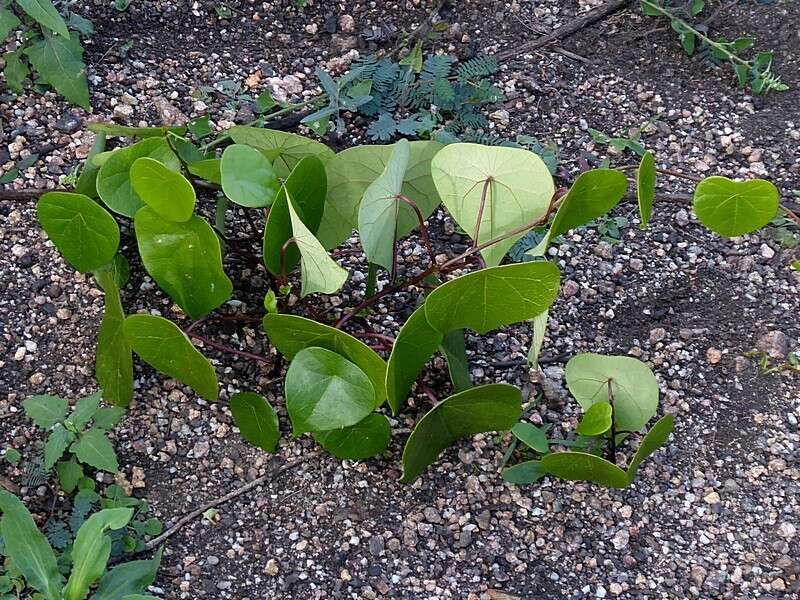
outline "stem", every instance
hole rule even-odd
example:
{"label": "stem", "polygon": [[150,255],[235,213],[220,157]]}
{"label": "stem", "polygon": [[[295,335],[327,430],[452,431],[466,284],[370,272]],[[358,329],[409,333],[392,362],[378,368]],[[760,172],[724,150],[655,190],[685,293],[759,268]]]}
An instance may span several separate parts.
{"label": "stem", "polygon": [[229,202],[228,198],[225,196],[221,196],[216,200],[215,215],[215,227],[220,234],[225,235],[225,217]]}
{"label": "stem", "polygon": [[[670,169],[655,168],[657,173],[678,178],[684,179],[698,183],[702,182],[703,178],[687,174]],[[640,167],[637,165],[627,165],[618,167],[618,170],[635,170]]]}
{"label": "stem", "polygon": [[781,205],[782,210],[786,213],[788,218],[792,220],[800,228],[800,216],[792,210],[785,205]]}
{"label": "stem", "polygon": [[296,247],[297,245],[295,237],[291,237],[281,246],[280,253],[280,259],[281,285],[285,285],[287,280],[286,265],[286,252],[289,246],[293,243]]}
{"label": "stem", "polygon": [[608,460],[616,465],[616,455],[615,451],[616,439],[615,409],[614,400],[614,395],[612,385],[612,379],[607,379],[607,389],[608,401],[612,408],[611,423],[610,433],[611,437],[609,446],[607,452]]}
{"label": "stem", "polygon": [[415,213],[418,219],[420,234],[427,251],[428,251],[431,262],[433,262],[435,254],[430,239],[428,229],[421,211],[417,203],[401,193],[395,198],[409,205]]}
{"label": "stem", "polygon": [[375,294],[377,279],[378,266],[374,263],[369,263],[368,268],[366,286],[366,297],[369,297]]}
{"label": "stem", "polygon": [[185,333],[190,337],[198,340],[211,347],[223,352],[236,355],[264,364],[272,365],[272,361],[262,356],[252,353],[234,348],[214,341],[204,336],[185,330]]}
{"label": "stem", "polygon": [[244,214],[247,221],[252,230],[254,235],[256,238],[260,237],[259,231],[253,220],[252,216],[246,207],[244,210]]}
{"label": "stem", "polygon": [[491,176],[486,179],[483,188],[477,218],[474,236],[473,237],[473,247],[477,246],[478,243],[480,230],[488,192],[491,186],[492,178]]}

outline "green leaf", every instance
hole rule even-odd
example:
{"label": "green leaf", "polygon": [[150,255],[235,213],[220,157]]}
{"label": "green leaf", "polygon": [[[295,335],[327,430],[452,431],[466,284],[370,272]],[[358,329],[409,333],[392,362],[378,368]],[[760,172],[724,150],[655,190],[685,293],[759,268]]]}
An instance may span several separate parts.
{"label": "green leaf", "polygon": [[542,466],[547,472],[562,479],[573,481],[588,481],[612,488],[624,488],[628,486],[629,480],[626,472],[610,462],[595,455],[582,452],[565,451],[546,455],[541,459]]}
{"label": "green leaf", "polygon": [[290,362],[301,350],[311,347],[319,347],[339,354],[359,367],[371,381],[376,395],[376,407],[380,405],[386,397],[385,379],[386,375],[386,362],[374,351],[361,341],[338,329],[298,316],[286,314],[270,314],[263,318],[262,325],[269,338],[270,343],[276,347]]}
{"label": "green leaf", "polygon": [[[431,161],[431,171],[437,189],[447,209],[463,230],[475,240],[479,217],[480,225],[476,242],[484,243],[547,214],[554,191],[553,179],[543,161],[534,153],[518,148],[482,146],[478,144],[456,143],[444,147]],[[511,247],[523,236],[523,232],[486,248],[481,253],[489,267],[498,265]]]}
{"label": "green leaf", "polygon": [[551,225],[548,236],[550,240],[607,213],[621,200],[627,190],[628,184],[626,177],[622,172],[611,169],[597,169],[580,174],[563,200]]}
{"label": "green leaf", "polygon": [[[104,407],[97,410],[94,415],[94,426],[107,431],[114,428],[125,414],[125,409],[118,406],[114,406],[110,407]],[[106,394],[104,390],[104,400]]]}
{"label": "green leaf", "polygon": [[150,137],[128,147],[119,150],[113,151],[102,165],[97,177],[97,191],[104,203],[113,211],[128,217],[133,217],[144,204],[134,190],[130,178],[130,169],[136,160],[143,157],[149,157],[157,160],[173,171],[180,172],[181,164],[177,156],[173,153],[166,140],[160,137]]}
{"label": "green leaf", "polygon": [[598,436],[603,434],[611,429],[613,409],[610,403],[606,401],[598,401],[588,407],[575,432],[582,436]]}
{"label": "green leaf", "polygon": [[502,474],[503,479],[510,483],[521,485],[532,484],[544,477],[548,473],[542,465],[541,461],[533,461],[533,460],[514,465],[504,470]]}
{"label": "green leaf", "polygon": [[744,181],[734,181],[724,177],[712,176],[699,183],[694,193],[694,210],[699,220],[707,227],[718,234],[728,237],[740,236],[757,230],[769,223],[775,216],[778,210],[780,197],[778,190],[772,183],[759,179]]}
{"label": "green leaf", "polygon": [[393,414],[397,414],[422,369],[440,346],[444,338],[443,334],[432,327],[428,321],[425,312],[425,304],[415,310],[402,327],[393,345],[388,362],[386,374],[386,386],[388,401]]}
{"label": "green leaf", "polygon": [[228,300],[232,292],[232,283],[223,270],[219,239],[209,224],[203,218],[194,215],[185,223],[166,222],[152,208],[146,207],[137,212],[134,222],[139,251],[145,268],[159,286],[193,319],[197,319],[217,308]]}
{"label": "green leaf", "polygon": [[541,454],[547,454],[549,451],[549,442],[546,434],[547,429],[538,427],[530,423],[524,422],[520,422],[513,426],[511,431],[513,435],[527,446]]}
{"label": "green leaf", "polygon": [[151,315],[139,314],[126,317],[124,325],[124,333],[134,352],[155,369],[186,384],[207,400],[218,401],[218,386],[217,377],[212,365],[191,343],[189,339],[176,325],[164,318]]}
{"label": "green leaf", "polygon": [[23,93],[23,84],[25,79],[29,74],[29,70],[27,64],[22,62],[21,58],[22,50],[3,54],[3,58],[5,62],[5,67],[3,71],[8,88],[18,94]]}
{"label": "green leaf", "polygon": [[334,156],[334,152],[324,144],[297,134],[274,130],[242,126],[236,126],[227,131],[235,143],[248,145],[261,151],[272,163],[276,174],[282,178],[287,177],[300,160],[308,156],[315,156],[325,164]]}
{"label": "green leaf", "polygon": [[659,389],[657,380],[647,365],[634,358],[623,356],[606,356],[584,352],[573,357],[566,365],[565,376],[569,390],[586,412],[595,402],[609,402],[608,382],[611,382],[616,429],[620,431],[638,431],[655,415],[658,405]]}
{"label": "green leaf", "polygon": [[532,335],[531,346],[528,355],[528,363],[533,369],[538,369],[538,361],[548,324],[549,318],[549,310],[545,310],[531,320],[532,328]]}
{"label": "green leaf", "polygon": [[240,392],[230,398],[230,407],[235,424],[239,427],[242,436],[250,443],[268,452],[274,452],[280,435],[277,413],[266,400],[258,394],[247,392]]}
{"label": "green leaf", "polygon": [[21,22],[17,16],[11,11],[4,7],[0,6],[0,42],[5,40],[10,32],[20,26]]}
{"label": "green leaf", "polygon": [[169,133],[181,136],[186,133],[188,127],[182,126],[172,127],[168,126],[152,127],[135,127],[120,125],[116,123],[90,123],[87,128],[97,134],[103,134],[113,137],[136,137],[144,139],[146,138],[157,137],[163,138]]}
{"label": "green leaf", "polygon": [[47,31],[43,31],[43,39],[26,49],[25,53],[33,66],[42,78],[67,100],[88,110],[90,106],[89,93],[85,66],[83,62],[83,52],[78,35],[74,33],[70,36],[53,35]]}
{"label": "green leaf", "polygon": [[301,274],[301,297],[318,292],[329,294],[334,293],[341,289],[348,277],[347,272],[332,259],[319,241],[305,225],[297,213],[293,199],[287,190],[287,204],[295,243],[300,252]]}
{"label": "green leaf", "polygon": [[472,388],[449,397],[437,405],[420,420],[407,440],[403,453],[403,475],[401,481],[410,482],[417,478],[426,468],[436,460],[443,450],[461,438],[488,431],[504,431],[510,429],[518,419],[521,413],[521,393],[518,388],[505,384],[492,384]]}
{"label": "green leaf", "polygon": [[389,443],[391,436],[391,430],[388,419],[383,415],[376,413],[372,413],[354,425],[340,429],[314,433],[315,439],[329,452],[337,458],[349,460],[360,460],[376,456],[385,450]]}
{"label": "green leaf", "polygon": [[657,421],[644,437],[633,459],[628,467],[627,474],[631,483],[635,478],[641,463],[658,449],[665,444],[673,430],[674,424],[674,416],[671,414],[667,414]]}
{"label": "green leaf", "polygon": [[105,151],[106,137],[105,133],[98,133],[96,138],[85,161],[74,191],[79,194],[83,194],[92,198],[98,197],[97,193],[96,182],[100,167],[93,163],[93,158],[99,154]]}
{"label": "green leaf", "polygon": [[279,189],[280,184],[271,164],[263,154],[251,147],[239,144],[235,144],[227,147],[223,153],[220,165],[221,183],[224,193],[231,201],[242,206],[252,208],[269,206],[273,201]]}
{"label": "green leaf", "polygon": [[558,269],[554,264],[544,261],[536,261],[489,268],[456,278],[438,287],[430,293],[424,305],[426,317],[431,326],[443,334],[456,329],[468,328],[482,334],[504,326],[530,319],[547,309],[555,301],[559,289],[560,277]]}
{"label": "green leaf", "polygon": [[22,402],[23,409],[26,415],[38,426],[44,429],[48,429],[64,419],[66,415],[68,406],[68,400],[57,397],[48,395],[38,395],[28,398]]}
{"label": "green leaf", "polygon": [[310,432],[327,431],[355,425],[375,409],[375,390],[366,374],[353,363],[334,352],[318,347],[310,347],[297,353],[287,372],[284,386],[287,410],[292,421],[294,435]]}
{"label": "green leaf", "polygon": [[78,530],[72,550],[73,563],[72,571],[64,591],[64,600],[83,600],[87,596],[90,586],[103,575],[111,552],[111,538],[104,534],[108,530],[118,530],[126,526],[132,517],[134,512],[132,508],[115,508],[102,510],[90,516]]}
{"label": "green leaf", "polygon": [[455,392],[460,392],[469,389],[473,385],[466,353],[465,338],[465,334],[463,330],[454,330],[445,335],[439,349],[446,358],[451,381]]}
{"label": "green leaf", "polygon": [[[358,225],[359,206],[366,190],[382,173],[388,163],[394,147],[390,145],[366,145],[349,148],[339,153],[326,165],[328,176],[328,190],[323,219],[318,231],[318,237],[327,249],[337,246],[347,239]],[[415,141],[410,143],[410,157],[403,181],[402,194],[413,200],[417,205],[424,218],[429,217],[441,202],[431,175],[431,160],[444,145],[433,141]],[[405,203],[399,203],[396,238],[402,238],[418,226],[418,219],[412,208]]]}
{"label": "green leaf", "polygon": [[123,328],[125,315],[120,298],[118,284],[115,280],[115,269],[95,272],[98,283],[105,292],[105,310],[98,334],[95,363],[95,375],[107,402],[123,407],[128,405],[133,395],[133,364],[131,348],[125,337]]}
{"label": "green leaf", "polygon": [[114,600],[123,599],[137,593],[146,591],[147,587],[154,582],[161,560],[163,549],[159,549],[151,560],[144,560],[130,561],[119,565],[106,572],[100,579],[97,589],[90,600]]}
{"label": "green leaf", "polygon": [[401,65],[409,66],[416,73],[420,73],[423,65],[422,48],[422,44],[421,40],[418,40],[413,49],[404,58],[399,61],[400,66]]}
{"label": "green leaf", "polygon": [[641,229],[645,229],[649,222],[652,212],[655,198],[656,186],[656,176],[657,176],[655,159],[652,153],[648,151],[644,155],[641,160],[637,173],[637,193],[638,203],[641,219]]}
{"label": "green leaf", "polygon": [[403,139],[395,143],[389,159],[381,175],[371,183],[364,193],[359,209],[358,218],[358,228],[363,248],[369,262],[380,265],[390,271],[395,261],[395,254],[400,204],[405,204],[399,200],[410,158],[410,143]]}
{"label": "green leaf", "polygon": [[[288,205],[290,196],[298,216],[312,234],[318,230],[324,209],[327,181],[324,164],[314,156],[307,156],[297,163],[278,194],[270,210],[265,227],[263,242],[263,258],[265,266],[275,275],[281,275],[281,250],[286,242],[294,235]],[[300,259],[299,251],[295,245],[290,244],[285,250],[285,272],[290,273]]]}
{"label": "green leaf", "polygon": [[4,544],[3,552],[13,563],[15,569],[25,578],[27,585],[39,591],[46,600],[61,600],[62,577],[58,569],[55,555],[45,536],[40,532],[24,504],[12,494],[0,489],[0,511],[2,515],[0,522],[0,531]]}
{"label": "green leaf", "polygon": [[74,268],[83,273],[99,268],[112,260],[119,246],[120,234],[118,225],[112,216],[98,204],[86,195],[62,192],[47,192],[37,201],[37,216],[43,228],[64,257]]}
{"label": "green leaf", "polygon": [[55,467],[59,480],[62,489],[65,493],[70,494],[75,490],[79,482],[84,476],[83,469],[74,456],[67,461],[61,461],[57,463]]}
{"label": "green leaf", "polygon": [[200,161],[188,165],[188,171],[194,175],[217,185],[221,185],[222,180],[221,179],[220,167],[221,159],[214,158]]}
{"label": "green leaf", "polygon": [[103,470],[112,473],[118,472],[118,464],[116,454],[113,447],[107,438],[105,431],[95,426],[79,436],[78,440],[71,445],[70,449],[81,463],[87,464],[97,469]]}
{"label": "green leaf", "polygon": [[76,401],[74,409],[67,419],[66,422],[72,425],[76,430],[80,431],[85,428],[98,409],[100,401],[102,397],[102,392],[97,392],[86,397],[80,399]]}
{"label": "green leaf", "polygon": [[66,450],[69,445],[75,438],[74,434],[65,428],[62,424],[58,423],[49,435],[44,448],[44,455],[43,468],[46,472],[50,471]]}
{"label": "green leaf", "polygon": [[190,182],[179,173],[171,170],[155,159],[147,157],[137,158],[130,170],[130,178],[134,192],[161,217],[169,221],[184,222],[190,219],[193,214],[196,201],[195,191]]}
{"label": "green leaf", "polygon": [[39,24],[43,26],[65,38],[71,37],[66,24],[56,8],[50,0],[15,0],[17,5]]}

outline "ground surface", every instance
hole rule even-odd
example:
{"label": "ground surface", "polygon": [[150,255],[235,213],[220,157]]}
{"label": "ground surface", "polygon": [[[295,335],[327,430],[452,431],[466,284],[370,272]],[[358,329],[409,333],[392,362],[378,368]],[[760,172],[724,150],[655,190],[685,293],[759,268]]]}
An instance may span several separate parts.
{"label": "ground surface", "polygon": [[[521,366],[530,338],[524,326],[468,341],[475,380],[517,382],[533,400],[543,387],[545,399],[531,407],[527,418],[573,428],[578,411],[563,389],[563,360],[579,351],[631,354],[651,363],[661,383],[663,408],[678,417],[673,441],[643,467],[635,485],[621,492],[548,480],[527,489],[505,485],[496,472],[507,441],[485,435],[460,443],[411,487],[397,483],[404,434],[396,435],[386,457],[356,464],[316,457],[221,508],[218,522],[197,521],[170,539],[155,593],[166,598],[502,598],[501,592],[524,598],[775,598],[798,593],[800,511],[800,388],[796,374],[760,375],[754,361],[744,357],[767,331],[783,331],[797,350],[800,281],[786,268],[794,254],[773,241],[771,232],[732,241],[712,237],[676,204],[660,204],[649,231],[638,230],[631,204],[616,213],[631,218],[619,244],[604,243],[593,227],[571,233],[555,251],[565,281],[562,296],[553,308],[544,353],[549,359],[542,377]],[[800,3],[726,2],[711,27],[726,35],[753,34],[760,48],[776,50],[777,69],[793,90],[755,99],[731,87],[731,73],[685,57],[664,24],[623,11],[561,44],[586,62],[548,49],[508,61],[502,73],[510,119],[498,114],[495,132],[510,137],[522,133],[558,142],[566,175],[606,151],[592,143],[587,126],[617,135],[660,115],[644,139],[663,166],[701,174],[768,175],[788,198],[800,188]],[[120,119],[154,125],[177,109],[190,116],[210,111],[217,125],[249,120],[249,111],[219,92],[197,101],[191,92],[229,79],[259,92],[273,76],[296,75],[311,94],[313,65],[344,55],[352,46],[366,52],[395,28],[410,29],[426,12],[425,5],[377,2],[315,3],[299,14],[288,1],[272,3],[229,2],[234,18],[219,22],[212,3],[135,0],[126,13],[117,13],[104,2],[85,3],[98,32],[88,47],[94,112],[73,112],[82,120]],[[95,389],[92,371],[94,337],[101,317],[102,296],[92,282],[70,270],[40,232],[32,205],[2,201],[0,213],[0,427],[5,442],[25,452],[36,435],[18,412],[22,398],[46,391],[74,397]],[[202,503],[268,471],[273,459],[241,441],[223,404],[212,406],[143,367],[137,371],[138,394],[116,437],[124,473],[144,468],[144,494],[167,523]],[[53,96],[25,95],[12,103],[0,99],[3,133],[0,166],[50,143],[66,144],[27,171],[23,188],[51,187],[87,153],[93,136],[70,120],[66,105]],[[439,45],[456,53],[510,48],[562,24],[589,6],[573,1],[470,1],[444,14],[453,25]],[[280,388],[269,382],[270,370],[206,350],[216,360],[224,394],[255,388],[281,408]],[[242,264],[230,263],[228,271],[244,291],[231,311],[257,313],[264,282]],[[174,317],[169,303],[137,272],[123,297],[129,312],[155,306]],[[255,352],[270,352],[257,329],[210,326],[203,332]],[[380,306],[375,326],[392,334],[416,300],[414,292]],[[314,451],[311,440],[284,437],[276,463]],[[460,242],[439,215],[432,226],[441,252]],[[420,395],[395,424],[408,428],[430,404]],[[436,360],[428,375],[431,387],[446,394],[443,364]],[[351,15],[354,31],[325,32],[342,15]],[[345,306],[363,292],[363,283],[352,283],[343,297]],[[19,480],[19,473],[4,465],[8,478]],[[341,260],[361,265],[346,251]],[[321,298],[317,310],[333,308]]]}

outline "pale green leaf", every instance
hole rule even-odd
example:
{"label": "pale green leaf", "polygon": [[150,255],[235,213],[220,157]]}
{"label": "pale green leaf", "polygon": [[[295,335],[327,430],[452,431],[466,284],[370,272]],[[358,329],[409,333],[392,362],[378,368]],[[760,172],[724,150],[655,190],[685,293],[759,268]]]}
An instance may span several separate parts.
{"label": "pale green leaf", "polygon": [[221,179],[220,167],[221,159],[213,158],[215,159],[207,159],[190,164],[187,168],[190,173],[205,180],[218,185],[221,185],[222,180]]}
{"label": "pale green leaf", "polygon": [[651,429],[646,434],[628,468],[627,473],[630,481],[632,482],[636,476],[640,465],[644,460],[665,444],[673,430],[674,424],[674,416],[671,414],[667,414],[657,421]]}
{"label": "pale green leaf", "polygon": [[587,408],[576,430],[577,434],[583,436],[598,436],[604,434],[611,428],[613,410],[611,404],[606,401],[597,401]]}
{"label": "pale green leaf", "polygon": [[163,549],[159,549],[153,558],[148,560],[129,561],[116,566],[103,574],[99,581],[97,589],[90,600],[122,600],[135,594],[146,591],[147,587],[154,582],[161,560]]}
{"label": "pale green leaf", "polygon": [[113,473],[118,472],[118,464],[116,454],[112,445],[106,436],[106,432],[99,428],[94,427],[79,436],[77,440],[71,445],[70,449],[81,463],[87,464],[95,468]]}
{"label": "pale green leaf", "polygon": [[188,221],[181,223],[165,221],[152,208],[146,207],[137,212],[134,222],[138,247],[144,266],[159,286],[194,320],[217,308],[230,298],[232,291],[232,283],[223,270],[219,239],[209,224],[199,216],[193,215]]}
{"label": "pale green leaf", "polygon": [[17,5],[39,24],[60,35],[66,38],[70,36],[66,23],[54,5],[51,0],[15,0]]}
{"label": "pale green leaf", "polygon": [[531,346],[528,355],[528,362],[533,369],[538,369],[538,362],[542,346],[543,345],[549,319],[549,310],[545,310],[531,320],[532,328],[532,335]]}
{"label": "pale green leaf", "polygon": [[235,143],[247,145],[260,150],[272,163],[276,174],[282,178],[287,177],[300,160],[308,156],[314,156],[326,164],[334,155],[333,151],[325,145],[314,140],[295,134],[282,131],[242,126],[236,126],[227,131]]}
{"label": "pale green leaf", "polygon": [[143,360],[157,370],[186,384],[207,400],[218,401],[218,383],[216,374],[212,365],[191,343],[188,337],[173,323],[161,317],[151,315],[140,314],[127,317],[124,324],[124,333],[133,351]]}
{"label": "pale green leaf", "polygon": [[740,236],[757,230],[769,223],[775,216],[778,210],[780,198],[777,188],[770,182],[758,179],[745,181],[734,181],[724,177],[714,176],[705,179],[697,185],[694,196],[694,210],[699,220],[707,227],[718,234],[728,237]]}
{"label": "pale green leaf", "polygon": [[226,196],[235,203],[245,207],[255,208],[269,206],[273,201],[279,189],[280,184],[271,164],[263,154],[251,147],[239,144],[235,144],[227,147],[223,153],[220,165],[221,185]]}
{"label": "pale green leaf", "polygon": [[262,396],[249,392],[240,392],[230,398],[230,407],[235,424],[240,430],[242,437],[252,444],[268,452],[274,452],[280,435],[277,413]]}
{"label": "pale green leaf", "polygon": [[385,450],[389,443],[391,436],[391,430],[387,417],[377,413],[372,413],[354,425],[340,429],[315,433],[314,437],[328,452],[340,459],[353,460],[360,460],[376,456]]}
{"label": "pale green leaf", "polygon": [[437,405],[422,418],[409,436],[403,452],[403,475],[401,481],[410,482],[417,478],[428,466],[436,460],[443,450],[459,439],[479,433],[491,431],[504,431],[510,429],[518,419],[521,413],[521,392],[517,387],[505,384],[491,384],[472,388],[449,397]]}
{"label": "pale green leaf", "polygon": [[[535,154],[523,149],[462,143],[448,145],[438,152],[431,162],[432,175],[442,201],[463,230],[475,240],[480,244],[499,237],[515,229],[542,217],[547,213],[554,191],[553,179],[543,161]],[[522,236],[523,232],[484,249],[481,253],[489,267],[498,265],[508,251]]]}
{"label": "pale green leaf", "polygon": [[592,454],[581,452],[573,452],[559,452],[546,455],[541,460],[542,466],[547,472],[562,479],[573,481],[588,481],[612,488],[624,488],[628,486],[629,480],[626,472],[607,460]]}
{"label": "pale green leaf", "polygon": [[37,201],[37,216],[43,228],[64,257],[74,268],[83,273],[99,268],[112,260],[119,246],[120,234],[118,225],[112,216],[97,203],[85,195],[65,192],[47,192]]}
{"label": "pale green leaf", "polygon": [[68,400],[57,397],[48,395],[39,395],[28,398],[22,402],[23,409],[26,415],[38,426],[44,429],[48,429],[64,419],[66,415],[68,406]]}
{"label": "pale green leaf", "polygon": [[545,428],[540,428],[530,423],[524,422],[515,424],[511,431],[513,435],[527,446],[541,454],[547,454],[549,451],[549,443]]}
{"label": "pale green leaf", "polygon": [[147,157],[141,157],[134,162],[130,170],[130,177],[134,192],[161,217],[169,221],[182,222],[188,221],[193,214],[196,201],[195,190],[189,181],[179,173],[168,168],[155,159]]}
{"label": "pale green leaf", "polygon": [[641,219],[641,229],[645,229],[648,225],[652,212],[655,198],[657,173],[655,160],[653,154],[649,151],[644,154],[641,160],[637,173],[637,195],[638,203]]}
{"label": "pale green leaf", "polygon": [[43,39],[24,50],[32,65],[42,78],[67,100],[88,110],[90,105],[86,68],[83,62],[83,52],[77,32],[66,36],[52,34],[47,31],[43,31]]}

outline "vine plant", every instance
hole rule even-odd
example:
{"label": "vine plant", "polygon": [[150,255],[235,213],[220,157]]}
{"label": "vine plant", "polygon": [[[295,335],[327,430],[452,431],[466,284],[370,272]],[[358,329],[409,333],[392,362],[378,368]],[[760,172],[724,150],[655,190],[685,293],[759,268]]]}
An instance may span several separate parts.
{"label": "vine plant", "polygon": [[[672,416],[662,418],[644,439],[627,471],[617,466],[616,447],[648,423],[658,410],[658,385],[648,367],[632,358],[580,355],[569,361],[567,376],[571,391],[585,412],[576,440],[530,441],[531,427],[517,425],[524,405],[520,388],[502,383],[473,386],[464,349],[464,330],[485,334],[504,326],[532,321],[535,335],[530,361],[536,364],[549,308],[557,297],[561,281],[558,267],[544,258],[552,239],[607,213],[624,198],[631,184],[624,170],[604,168],[582,173],[568,190],[556,191],[552,175],[537,154],[518,148],[401,140],[392,145],[357,146],[335,153],[322,143],[288,132],[240,126],[227,131],[225,151],[195,148],[180,129],[132,129],[104,126],[105,134],[137,135],[143,140],[107,153],[96,147],[79,181],[80,193],[59,191],[44,194],[37,205],[40,223],[67,261],[82,273],[92,273],[105,292],[106,309],[98,337],[96,374],[107,402],[125,407],[133,396],[133,354],[159,371],[182,382],[208,401],[220,400],[216,370],[191,340],[281,370],[279,359],[228,347],[196,333],[196,327],[230,299],[234,288],[225,271],[225,256],[243,251],[236,234],[225,229],[232,202],[245,216],[261,241],[263,267],[269,279],[262,325],[271,344],[289,362],[282,389],[294,436],[308,434],[332,454],[342,459],[362,459],[382,453],[393,434],[385,412],[401,413],[420,373],[437,350],[447,359],[455,393],[435,405],[417,423],[404,445],[402,481],[412,482],[455,440],[478,432],[511,430],[542,457],[507,472],[509,481],[532,481],[546,473],[568,479],[583,479],[620,487],[630,483],[640,462],[666,440],[672,428]],[[740,236],[766,225],[779,211],[779,191],[765,180],[738,181],[710,176],[695,187],[694,208],[700,221],[722,236]],[[138,257],[149,275],[192,321],[183,328],[153,311],[126,316],[119,291],[127,282],[127,260],[120,252],[120,221],[132,219]],[[330,321],[312,306],[314,295],[339,293],[349,275],[329,254],[356,231],[370,267],[365,296]],[[262,396],[246,390],[229,398],[233,417],[246,440],[273,452],[280,436],[278,415]],[[371,330],[364,317],[378,301],[404,289],[418,292],[421,301],[394,339]],[[472,241],[462,253],[444,258],[434,253],[425,221],[442,205]],[[654,205],[657,173],[676,174],[659,167],[648,152],[633,168],[642,227],[648,225]],[[427,265],[400,278],[398,241],[416,231],[428,252]],[[535,227],[546,231],[526,262],[504,265],[504,258],[515,243]],[[206,210],[196,201],[211,189],[217,196],[215,210]],[[381,269],[391,280],[378,291],[374,282]],[[256,221],[264,214],[263,233]]]}

